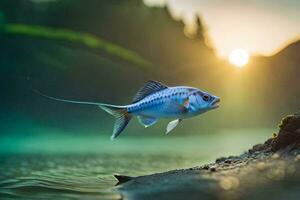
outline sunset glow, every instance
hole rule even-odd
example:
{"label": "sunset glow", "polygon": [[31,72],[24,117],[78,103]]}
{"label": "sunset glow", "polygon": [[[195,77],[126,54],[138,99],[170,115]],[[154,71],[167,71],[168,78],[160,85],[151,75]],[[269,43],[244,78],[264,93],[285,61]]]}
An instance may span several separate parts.
{"label": "sunset glow", "polygon": [[281,1],[277,0],[275,4],[273,0],[268,0],[262,1],[258,0],[250,1],[237,0],[233,1],[213,1],[205,0],[201,1],[191,0],[143,0],[147,6],[156,6],[160,7],[167,6],[171,16],[178,21],[182,20],[189,30],[195,23],[195,17],[200,16],[207,29],[207,33],[211,45],[215,48],[217,57],[226,58],[234,48],[241,46],[245,48],[250,55],[258,55],[271,56],[292,42],[299,39],[300,29],[300,13],[299,11],[300,1],[293,0]]}
{"label": "sunset glow", "polygon": [[241,68],[245,66],[248,62],[249,60],[249,56],[248,52],[243,49],[237,49],[235,50],[234,50],[230,53],[228,58],[229,62],[237,67]]}

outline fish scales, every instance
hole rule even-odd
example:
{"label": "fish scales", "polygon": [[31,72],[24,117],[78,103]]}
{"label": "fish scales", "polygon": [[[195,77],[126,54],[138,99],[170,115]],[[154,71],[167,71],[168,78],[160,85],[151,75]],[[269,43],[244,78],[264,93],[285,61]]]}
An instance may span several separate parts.
{"label": "fish scales", "polygon": [[[140,113],[144,111],[145,114],[149,114],[149,109],[154,109],[158,111],[164,112],[163,116],[166,115],[172,115],[180,114],[183,112],[179,109],[170,109],[170,107],[168,103],[172,102],[176,102],[177,104],[181,104],[188,96],[188,90],[185,88],[179,88],[173,87],[175,88],[166,89],[150,95],[146,97],[140,101],[134,104],[128,106],[128,111],[131,113]],[[150,114],[151,116],[151,111]]]}

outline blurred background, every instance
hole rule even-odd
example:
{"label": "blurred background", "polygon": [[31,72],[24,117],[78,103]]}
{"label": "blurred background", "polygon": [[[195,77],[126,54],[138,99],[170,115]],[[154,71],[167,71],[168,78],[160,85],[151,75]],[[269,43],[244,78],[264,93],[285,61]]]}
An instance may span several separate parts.
{"label": "blurred background", "polygon": [[[82,164],[82,157],[78,158],[66,165],[61,163],[66,162],[64,155],[79,155],[87,159],[87,166],[77,168],[74,173],[85,173],[87,169],[96,169],[88,174],[89,178],[99,174],[100,178],[107,177],[108,182],[101,182],[105,188],[112,184],[112,173],[142,174],[194,165],[213,160],[218,156],[240,153],[257,142],[262,142],[275,131],[281,118],[299,110],[300,86],[300,12],[300,2],[295,0],[279,1],[262,1],[256,0],[248,2],[237,0],[223,1],[135,0],[0,0],[0,153],[4,161],[3,170],[23,169],[25,161],[37,166],[38,160],[29,156],[38,155],[49,161],[49,165],[38,167],[43,172],[55,168],[56,164],[70,170],[70,163]],[[171,86],[180,85],[194,86],[221,97],[221,107],[196,118],[186,120],[170,135],[163,134],[168,121],[162,120],[155,126],[145,129],[134,119],[115,143],[109,140],[114,121],[112,117],[96,107],[55,102],[38,95],[31,90],[36,89],[51,96],[67,99],[108,103],[121,105],[130,103],[137,90],[149,80],[156,80]],[[0,177],[8,179],[17,176],[14,171]],[[32,163],[28,161],[24,155],[33,159]],[[31,177],[34,166],[29,169]],[[92,185],[94,189],[98,191],[98,186]],[[60,175],[66,178],[64,172]]]}

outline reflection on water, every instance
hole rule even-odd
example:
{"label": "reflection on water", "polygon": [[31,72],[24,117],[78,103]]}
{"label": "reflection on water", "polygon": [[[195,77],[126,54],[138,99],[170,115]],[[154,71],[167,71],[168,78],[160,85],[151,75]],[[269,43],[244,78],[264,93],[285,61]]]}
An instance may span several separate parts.
{"label": "reflection on water", "polygon": [[[13,137],[6,138],[2,137],[0,141],[0,149],[2,153],[0,155],[0,197],[7,199],[121,199],[120,195],[110,189],[117,183],[112,174],[124,174],[134,176],[174,169],[193,166],[212,161],[217,157],[223,155],[236,154],[245,150],[252,144],[263,141],[273,132],[269,131],[254,131],[244,134],[231,132],[226,134],[218,134],[186,137],[186,138],[171,137],[163,138],[122,138],[117,143],[112,143],[107,140],[97,140],[97,150],[81,153],[75,151],[82,146],[87,149],[92,149],[95,144],[95,138],[88,139],[81,136],[78,139],[72,137],[73,145],[68,147],[67,136],[56,137],[56,144],[51,144],[51,148],[45,144],[52,141],[47,136],[47,140],[43,141],[42,137],[35,136],[37,142],[32,138],[22,138],[22,142],[12,142],[17,139]],[[65,148],[61,148],[61,144],[66,144]],[[16,152],[11,152],[14,147]],[[10,150],[5,152],[5,148]],[[69,151],[73,148],[73,152]]]}
{"label": "reflection on water", "polygon": [[1,180],[0,184],[2,196],[5,194],[13,199],[17,197],[22,198],[55,198],[60,197],[79,199],[85,198],[94,199],[118,199],[118,195],[109,190],[116,182],[112,175],[117,173],[121,174],[140,175],[186,166],[197,163],[191,159],[183,156],[163,155],[162,156],[133,154],[129,155],[49,155],[45,156],[37,155],[27,155],[3,156],[0,162],[2,163],[0,167],[1,172]]}
{"label": "reflection on water", "polygon": [[1,158],[1,164],[0,168],[1,174],[1,180],[0,184],[1,192],[1,196],[13,199],[19,198],[54,199],[61,198],[70,199],[104,199],[119,199],[119,195],[109,190],[116,182],[112,175],[116,173],[124,174],[139,175],[146,174],[150,172],[159,171],[172,168],[172,166],[178,166],[183,162],[187,162],[183,158],[176,156],[141,156],[137,155],[113,155],[50,155],[46,156],[36,155],[29,155],[5,156]]}

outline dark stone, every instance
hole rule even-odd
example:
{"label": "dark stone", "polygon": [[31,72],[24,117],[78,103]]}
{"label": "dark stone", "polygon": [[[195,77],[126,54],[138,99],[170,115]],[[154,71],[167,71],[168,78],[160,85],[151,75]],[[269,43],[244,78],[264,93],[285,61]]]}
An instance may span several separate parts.
{"label": "dark stone", "polygon": [[221,157],[215,160],[217,161],[214,162],[218,163],[223,162],[226,160],[226,157]]}
{"label": "dark stone", "polygon": [[292,115],[286,117],[282,120],[280,126],[279,124],[280,130],[277,137],[276,137],[271,145],[272,145],[272,149],[273,151],[277,151],[286,147],[290,145],[295,145],[295,147],[299,146],[300,144],[300,117],[299,112],[298,114]]}
{"label": "dark stone", "polygon": [[115,185],[118,185],[129,181],[133,179],[133,177],[121,175],[114,175],[114,176],[118,181],[119,182]]}
{"label": "dark stone", "polygon": [[216,167],[211,167],[210,170],[212,172],[216,172],[217,171]]}
{"label": "dark stone", "polygon": [[202,169],[207,170],[209,170],[210,169],[208,165],[204,165],[202,168]]}
{"label": "dark stone", "polygon": [[228,159],[224,161],[225,163],[229,164],[233,162],[231,159]]}

